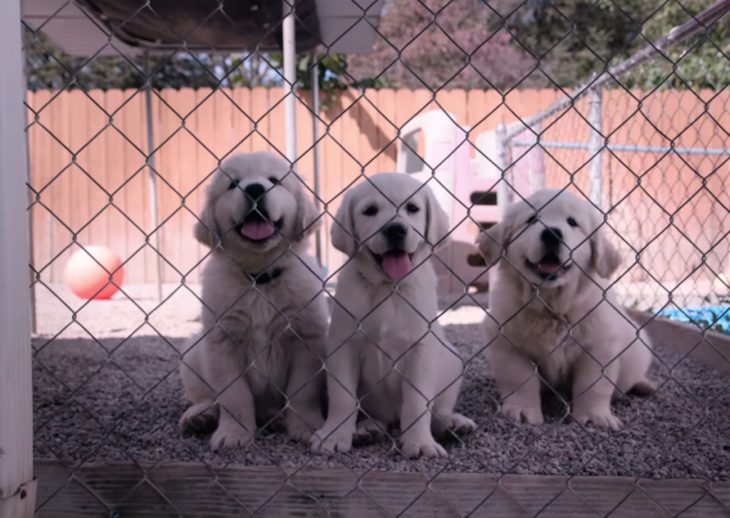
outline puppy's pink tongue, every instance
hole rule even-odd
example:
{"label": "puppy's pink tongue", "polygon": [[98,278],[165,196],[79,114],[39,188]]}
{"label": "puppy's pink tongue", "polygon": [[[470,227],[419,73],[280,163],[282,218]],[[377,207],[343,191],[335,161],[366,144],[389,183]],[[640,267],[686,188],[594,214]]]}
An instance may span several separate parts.
{"label": "puppy's pink tongue", "polygon": [[243,236],[255,241],[267,239],[274,234],[274,226],[269,222],[256,221],[258,222],[249,222],[243,224],[240,231]]}
{"label": "puppy's pink tongue", "polygon": [[538,269],[541,273],[550,274],[554,274],[558,272],[561,268],[561,264],[556,262],[546,262],[542,261],[537,264]]}
{"label": "puppy's pink tongue", "polygon": [[398,281],[408,274],[412,267],[411,261],[407,253],[400,251],[393,252],[388,252],[383,255],[382,265],[382,269],[391,280]]}

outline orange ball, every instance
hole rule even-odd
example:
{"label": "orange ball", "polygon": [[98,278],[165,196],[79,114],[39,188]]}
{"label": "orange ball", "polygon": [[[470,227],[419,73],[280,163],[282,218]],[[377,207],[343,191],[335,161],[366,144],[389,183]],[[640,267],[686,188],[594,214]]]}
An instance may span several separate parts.
{"label": "orange ball", "polygon": [[[104,246],[92,245],[76,251],[68,261],[65,271],[65,282],[74,294],[83,299],[94,299],[101,300],[110,298],[118,291],[118,287],[122,285],[124,278],[124,271],[120,257],[115,253]],[[110,274],[114,284],[110,282]]]}

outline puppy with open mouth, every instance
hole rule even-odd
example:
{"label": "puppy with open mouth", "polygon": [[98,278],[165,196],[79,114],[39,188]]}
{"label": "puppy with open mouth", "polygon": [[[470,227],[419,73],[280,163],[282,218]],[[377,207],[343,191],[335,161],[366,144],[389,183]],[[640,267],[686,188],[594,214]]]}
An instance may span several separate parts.
{"label": "puppy with open mouth", "polygon": [[236,154],[224,161],[214,174],[206,193],[205,205],[194,230],[196,239],[211,248],[202,276],[202,331],[184,354],[181,375],[186,396],[192,403],[179,422],[185,433],[212,433],[211,445],[214,449],[246,445],[254,438],[257,422],[264,423],[283,413],[288,433],[294,439],[308,441],[312,432],[323,423],[324,376],[320,373],[325,344],[328,314],[317,263],[307,252],[307,237],[315,228],[316,209],[299,180],[286,161],[269,153]]}
{"label": "puppy with open mouth", "polygon": [[540,394],[541,381],[554,386],[569,383],[572,391],[572,417],[580,423],[616,429],[623,423],[611,412],[611,400],[615,392],[650,395],[655,385],[646,378],[652,355],[648,338],[626,314],[611,294],[607,280],[620,265],[620,256],[605,236],[603,215],[587,202],[566,191],[543,190],[508,207],[502,221],[483,232],[478,239],[478,246],[488,265],[493,265],[490,272],[489,313],[484,322],[487,335],[486,353],[490,369],[503,399],[500,411],[516,420],[534,424],[543,423]]}
{"label": "puppy with open mouth", "polygon": [[329,408],[326,423],[312,438],[313,451],[346,452],[350,450],[355,434],[369,436],[385,433],[391,425],[399,423],[401,431],[401,451],[408,457],[445,457],[446,451],[433,437],[467,433],[476,427],[472,420],[454,411],[462,379],[463,363],[437,322],[437,279],[430,261],[433,249],[445,241],[448,231],[448,221],[430,189],[406,174],[382,173],[368,178],[347,192],[332,225],[332,244],[350,258],[339,273],[327,345],[327,384]]}

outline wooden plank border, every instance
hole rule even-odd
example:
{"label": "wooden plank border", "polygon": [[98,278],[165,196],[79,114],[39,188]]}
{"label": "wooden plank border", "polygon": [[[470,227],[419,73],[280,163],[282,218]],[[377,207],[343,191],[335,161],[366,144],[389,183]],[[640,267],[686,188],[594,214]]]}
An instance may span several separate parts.
{"label": "wooden plank border", "polygon": [[730,336],[713,331],[702,331],[699,327],[659,317],[653,314],[630,309],[626,309],[630,316],[640,325],[644,326],[648,335],[654,344],[658,344],[690,357],[707,366],[724,374],[730,374]]}
{"label": "wooden plank border", "polygon": [[215,471],[201,464],[179,463],[145,466],[128,463],[87,465],[73,472],[57,462],[42,461],[35,464],[39,480],[37,517],[140,516],[246,516],[255,514],[263,516],[491,516],[639,516],[645,517],[675,515],[704,517],[730,514],[730,481],[712,482],[691,479],[653,480],[624,477],[585,477],[443,473],[431,479],[425,474],[379,471],[359,472],[342,469],[289,471],[274,467],[229,467]]}

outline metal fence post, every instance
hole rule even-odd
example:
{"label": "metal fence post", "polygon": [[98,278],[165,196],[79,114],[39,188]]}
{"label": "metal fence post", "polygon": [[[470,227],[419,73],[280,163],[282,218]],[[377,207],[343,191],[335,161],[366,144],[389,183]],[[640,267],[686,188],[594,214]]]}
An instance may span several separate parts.
{"label": "metal fence post", "polygon": [[[318,212],[321,210],[320,197],[321,192],[319,164],[319,117],[320,113],[319,68],[316,52],[312,50],[311,55],[311,77],[312,109],[313,113],[312,120],[312,138],[313,146],[312,150],[313,168],[313,187],[315,198],[315,202]],[[321,225],[315,232],[315,249],[318,262],[320,266],[324,266],[323,258],[322,235]]]}
{"label": "metal fence post", "polygon": [[602,131],[602,90],[599,88],[590,89],[589,98],[589,122],[592,127],[589,143],[589,151],[591,156],[591,160],[589,168],[590,188],[590,199],[600,209],[603,205],[602,150],[604,146]]}
{"label": "metal fence post", "polygon": [[158,201],[157,178],[155,159],[154,130],[154,123],[152,97],[153,79],[150,74],[150,67],[149,52],[144,53],[144,71],[146,82],[144,89],[146,124],[148,177],[148,193],[150,200],[149,210],[150,226],[150,240],[155,253],[157,300],[161,303],[163,296],[162,290],[163,276],[163,266],[160,254],[160,246],[158,222]]}
{"label": "metal fence post", "polygon": [[508,183],[508,177],[506,169],[508,162],[507,135],[506,127],[504,123],[500,123],[496,129],[496,164],[500,171],[501,180],[499,183],[497,193],[497,203],[500,209],[500,215],[503,216],[506,208],[511,202],[511,189]]}
{"label": "metal fence post", "polygon": [[286,96],[284,104],[285,108],[286,155],[291,164],[295,162],[297,157],[296,142],[296,108],[294,92],[297,79],[296,74],[296,49],[295,16],[295,8],[293,0],[282,0],[283,15],[282,32],[283,65]]}
{"label": "metal fence post", "polygon": [[35,505],[35,483],[33,479],[33,455],[31,343],[31,317],[30,294],[27,271],[29,263],[29,229],[27,223],[27,203],[26,188],[27,160],[25,152],[25,120],[23,108],[25,89],[22,64],[20,0],[11,0],[4,3],[0,20],[0,60],[3,64],[3,72],[0,76],[0,244],[3,250],[0,254],[0,376],[0,518],[29,518],[33,516]]}
{"label": "metal fence post", "polygon": [[532,152],[537,154],[536,155],[535,163],[532,164],[532,168],[530,172],[530,185],[533,191],[541,190],[546,187],[545,155],[545,151],[540,141],[542,129],[540,122],[531,127],[535,135],[535,147]]}

